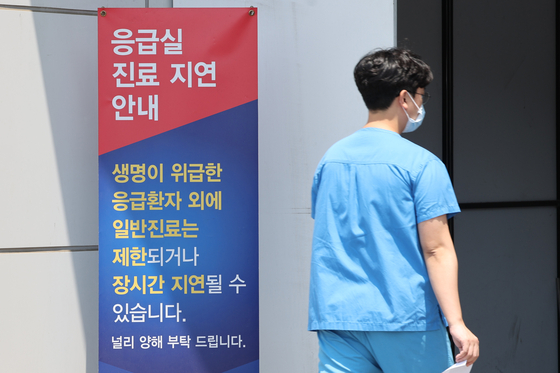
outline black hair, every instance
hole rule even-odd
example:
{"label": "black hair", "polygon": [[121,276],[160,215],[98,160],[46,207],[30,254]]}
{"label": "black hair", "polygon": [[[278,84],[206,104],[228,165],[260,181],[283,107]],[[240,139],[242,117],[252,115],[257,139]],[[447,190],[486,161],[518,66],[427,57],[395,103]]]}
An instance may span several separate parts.
{"label": "black hair", "polygon": [[354,70],[354,76],[355,82],[369,111],[385,110],[389,107],[402,90],[406,90],[412,94],[414,94],[418,88],[425,88],[433,79],[433,75],[428,65],[417,55],[406,49],[395,48],[378,50],[369,53],[359,61]]}

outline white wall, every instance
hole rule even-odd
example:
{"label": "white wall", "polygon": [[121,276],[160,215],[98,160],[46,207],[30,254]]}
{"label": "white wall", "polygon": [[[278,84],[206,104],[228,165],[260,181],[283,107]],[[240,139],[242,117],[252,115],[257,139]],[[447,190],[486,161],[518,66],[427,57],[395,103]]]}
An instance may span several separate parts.
{"label": "white wall", "polygon": [[97,346],[98,293],[97,289],[98,267],[98,256],[96,251],[50,251],[52,252],[10,253],[0,253],[0,297],[2,304],[0,308],[0,371],[7,373],[62,373],[97,372]]}
{"label": "white wall", "polygon": [[[3,9],[0,5],[0,123],[3,131],[0,137],[1,206],[0,223],[0,300],[9,306],[0,308],[0,372],[95,372],[97,357],[97,254],[92,250],[97,244],[97,154],[96,17],[87,14],[62,14]],[[313,333],[306,332],[309,258],[313,222],[310,216],[310,185],[315,166],[331,144],[361,127],[365,122],[367,113],[353,84],[352,70],[359,58],[373,48],[393,46],[394,40],[394,5],[392,0],[355,0],[343,2],[332,0],[257,1],[175,0],[174,6],[256,6],[259,14],[259,119],[261,372],[316,371],[316,342]],[[145,6],[145,0],[115,1],[29,0],[9,2],[16,5],[94,10],[98,6]],[[171,0],[151,1],[150,6],[171,6]],[[51,249],[47,252],[19,252],[19,248]]]}
{"label": "white wall", "polygon": [[95,209],[97,195],[96,154],[96,34],[96,17],[55,14],[0,9],[0,43],[2,50],[0,61],[1,90],[0,95],[2,134],[0,138],[0,171],[2,182],[0,225],[1,229],[0,248],[50,246],[93,245],[97,243],[97,213]]}

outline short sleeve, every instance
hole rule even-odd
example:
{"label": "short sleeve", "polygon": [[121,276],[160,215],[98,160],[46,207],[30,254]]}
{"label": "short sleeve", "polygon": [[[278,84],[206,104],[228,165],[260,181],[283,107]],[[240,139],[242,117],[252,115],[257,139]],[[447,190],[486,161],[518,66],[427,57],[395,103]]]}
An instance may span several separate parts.
{"label": "short sleeve", "polygon": [[445,165],[438,159],[433,159],[425,163],[414,179],[413,190],[412,190],[414,201],[416,216],[416,222],[418,223],[446,214],[449,219],[460,211],[460,209]]}
{"label": "short sleeve", "polygon": [[321,177],[322,164],[319,164],[319,165],[314,176],[313,181],[311,192],[311,216],[314,220],[315,219],[315,215],[317,198],[318,190]]}

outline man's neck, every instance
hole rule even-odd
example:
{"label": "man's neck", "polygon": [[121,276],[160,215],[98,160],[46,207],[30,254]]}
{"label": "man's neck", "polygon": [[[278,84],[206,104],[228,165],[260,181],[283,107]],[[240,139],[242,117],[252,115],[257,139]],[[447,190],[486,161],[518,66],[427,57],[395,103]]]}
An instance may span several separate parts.
{"label": "man's neck", "polygon": [[374,111],[376,112],[369,111],[368,117],[368,121],[364,128],[368,128],[370,127],[383,129],[398,133],[400,134],[399,127],[399,118],[396,110],[394,110],[398,108],[393,105],[387,109],[382,111]]}

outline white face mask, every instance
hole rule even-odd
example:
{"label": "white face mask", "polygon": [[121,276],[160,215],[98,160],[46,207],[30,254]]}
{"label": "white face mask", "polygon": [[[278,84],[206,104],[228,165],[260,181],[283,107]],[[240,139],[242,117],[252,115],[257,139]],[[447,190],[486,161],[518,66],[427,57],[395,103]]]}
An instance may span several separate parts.
{"label": "white face mask", "polygon": [[407,93],[416,107],[417,107],[418,111],[418,116],[415,120],[411,119],[407,112],[403,106],[403,109],[408,119],[407,123],[404,130],[403,129],[403,133],[407,133],[415,131],[416,129],[420,127],[425,116],[425,111],[423,105],[419,108],[411,95],[408,91]]}

